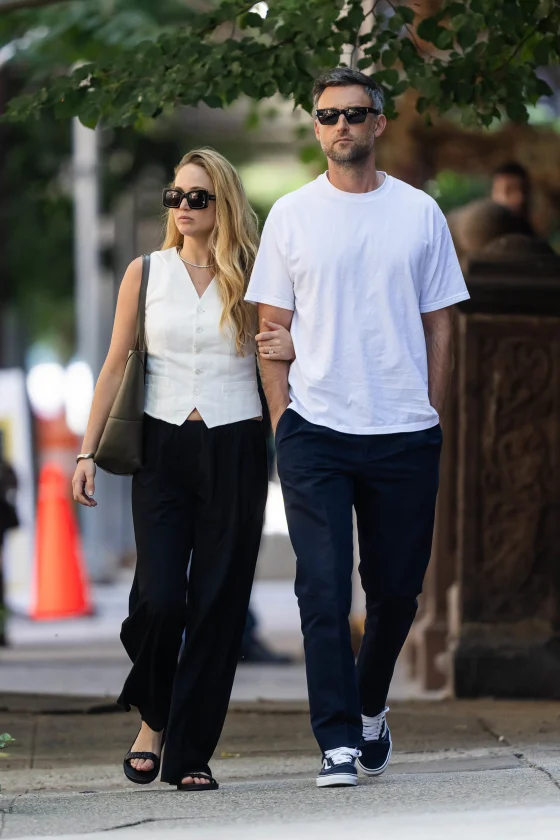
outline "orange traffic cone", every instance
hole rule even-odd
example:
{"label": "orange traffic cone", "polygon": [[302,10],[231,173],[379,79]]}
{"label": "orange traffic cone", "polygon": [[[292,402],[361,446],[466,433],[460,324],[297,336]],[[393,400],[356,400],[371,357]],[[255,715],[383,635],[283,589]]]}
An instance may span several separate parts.
{"label": "orange traffic cone", "polygon": [[38,495],[36,529],[35,574],[35,595],[30,617],[38,620],[67,618],[91,614],[89,591],[82,560],[79,535],[67,491],[67,479],[61,468],[55,462],[43,466],[40,474]]}

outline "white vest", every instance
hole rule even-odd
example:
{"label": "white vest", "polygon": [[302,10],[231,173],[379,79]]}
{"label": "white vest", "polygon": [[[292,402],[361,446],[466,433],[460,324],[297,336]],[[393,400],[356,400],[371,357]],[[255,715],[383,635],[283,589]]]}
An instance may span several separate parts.
{"label": "white vest", "polygon": [[200,299],[176,249],[152,252],[146,304],[146,339],[148,356],[146,382],[145,410],[149,415],[175,425],[181,425],[196,408],[209,428],[261,416],[262,408],[257,386],[255,347],[251,346],[245,356],[238,355],[232,331],[227,326],[221,331],[219,324],[223,308],[215,278]]}

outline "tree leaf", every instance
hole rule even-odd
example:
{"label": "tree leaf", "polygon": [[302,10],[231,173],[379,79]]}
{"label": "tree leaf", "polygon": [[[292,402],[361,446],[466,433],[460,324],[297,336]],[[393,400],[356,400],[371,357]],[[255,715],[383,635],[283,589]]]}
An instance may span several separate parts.
{"label": "tree leaf", "polygon": [[381,60],[384,67],[388,68],[393,66],[397,59],[397,54],[395,50],[387,49],[382,52],[381,56]]}
{"label": "tree leaf", "polygon": [[203,96],[203,100],[205,104],[212,108],[219,108],[223,105],[222,101],[220,97],[216,95],[210,94],[211,95]]}
{"label": "tree leaf", "polygon": [[477,33],[474,28],[470,25],[464,25],[457,33],[457,40],[462,49],[465,50],[472,46],[476,42],[477,38]]}
{"label": "tree leaf", "polygon": [[347,18],[349,25],[353,28],[357,29],[360,27],[364,20],[365,15],[361,4],[354,4],[347,14]]}
{"label": "tree leaf", "polygon": [[431,17],[423,20],[417,27],[417,34],[421,39],[435,44],[442,28],[439,25],[439,21],[435,18]]}
{"label": "tree leaf", "polygon": [[528,121],[528,114],[526,106],[518,98],[514,98],[505,103],[506,112],[510,120],[514,122],[524,123]]}
{"label": "tree leaf", "polygon": [[447,29],[441,28],[438,34],[435,42],[437,47],[442,50],[449,50],[453,48],[454,42],[453,33]]}
{"label": "tree leaf", "polygon": [[387,69],[377,72],[375,75],[375,80],[379,82],[390,87],[397,84],[399,80],[399,72],[395,69]]}
{"label": "tree leaf", "polygon": [[415,14],[413,9],[407,6],[401,6],[397,8],[397,13],[406,24],[412,24],[415,18]]}
{"label": "tree leaf", "polygon": [[242,29],[249,28],[261,28],[263,24],[263,19],[258,13],[250,12],[240,17],[239,24]]}
{"label": "tree leaf", "polygon": [[536,43],[533,48],[533,56],[535,63],[539,66],[546,66],[549,61],[550,51],[552,46],[548,41],[543,39]]}

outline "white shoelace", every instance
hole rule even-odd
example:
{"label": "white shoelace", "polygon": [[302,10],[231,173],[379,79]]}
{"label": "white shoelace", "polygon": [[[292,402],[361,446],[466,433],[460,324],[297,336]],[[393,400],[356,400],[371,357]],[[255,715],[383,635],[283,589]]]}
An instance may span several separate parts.
{"label": "white shoelace", "polygon": [[362,715],[363,731],[363,737],[365,741],[379,740],[382,731],[385,723],[385,714],[389,711],[389,707],[386,707],[379,715],[372,717]]}
{"label": "white shoelace", "polygon": [[361,751],[357,749],[348,747],[341,747],[331,750],[325,751],[325,757],[324,766],[328,768],[329,764],[326,759],[330,759],[334,765],[353,763],[355,759],[361,756]]}

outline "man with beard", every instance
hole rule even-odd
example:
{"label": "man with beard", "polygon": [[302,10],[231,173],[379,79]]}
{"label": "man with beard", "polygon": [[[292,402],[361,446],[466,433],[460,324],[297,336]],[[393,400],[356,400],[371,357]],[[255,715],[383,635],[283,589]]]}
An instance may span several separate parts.
{"label": "man with beard", "polygon": [[[314,87],[315,133],[328,159],[328,171],[315,181],[277,201],[268,217],[246,299],[259,304],[259,316],[291,328],[296,357],[292,363],[270,361],[261,351],[261,375],[271,414],[290,535],[297,557],[296,586],[304,638],[312,727],[324,757],[317,786],[356,785],[356,760],[364,773],[377,776],[386,769],[391,753],[391,738],[385,717],[387,695],[396,660],[412,624],[430,555],[442,436],[440,424],[452,362],[452,306],[469,297],[445,220],[436,203],[426,194],[376,169],[375,144],[385,129],[382,90],[373,79],[351,69],[337,68],[317,79]],[[365,632],[356,667],[351,646],[349,623],[353,561],[352,508],[357,512],[361,581],[366,594]]]}

